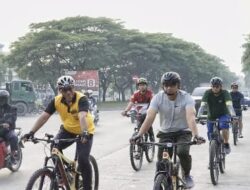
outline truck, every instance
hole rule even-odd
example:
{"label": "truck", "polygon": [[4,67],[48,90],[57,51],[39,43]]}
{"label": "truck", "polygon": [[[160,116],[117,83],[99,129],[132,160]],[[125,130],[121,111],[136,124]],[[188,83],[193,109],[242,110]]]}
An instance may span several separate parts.
{"label": "truck", "polygon": [[23,116],[30,112],[35,108],[36,94],[32,82],[28,80],[13,80],[11,81],[6,83],[5,90],[7,90],[10,94],[10,104],[16,106],[17,108],[17,112],[18,116]]}

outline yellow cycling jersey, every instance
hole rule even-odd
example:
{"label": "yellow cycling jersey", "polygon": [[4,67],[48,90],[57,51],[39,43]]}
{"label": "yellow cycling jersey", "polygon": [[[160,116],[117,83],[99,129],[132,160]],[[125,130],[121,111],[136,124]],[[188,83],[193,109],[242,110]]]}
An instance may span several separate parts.
{"label": "yellow cycling jersey", "polygon": [[[80,125],[80,123],[78,113],[78,103],[81,97],[85,96],[79,92],[75,92],[76,94],[76,98],[75,100],[69,107],[65,104],[62,101],[63,96],[61,95],[56,96],[55,99],[55,107],[60,116],[64,126],[64,129],[69,132],[75,134],[81,134],[82,132]],[[95,128],[92,116],[89,111],[86,116],[86,120],[88,127],[88,133],[93,134],[94,134]]]}

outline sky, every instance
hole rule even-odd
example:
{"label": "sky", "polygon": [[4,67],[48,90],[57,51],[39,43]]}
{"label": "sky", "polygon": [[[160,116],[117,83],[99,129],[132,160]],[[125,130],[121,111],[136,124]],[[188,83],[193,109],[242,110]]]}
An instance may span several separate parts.
{"label": "sky", "polygon": [[98,17],[106,17],[115,19],[119,19],[124,22],[125,27],[129,29],[137,29],[142,32],[149,32],[172,33],[174,37],[180,38],[186,41],[193,42],[201,46],[206,52],[217,56],[223,59],[225,64],[229,67],[231,71],[241,74],[241,59],[243,52],[242,44],[245,42],[246,35],[250,33],[250,0],[39,0],[24,0],[20,1],[16,0],[1,1],[0,16],[0,43],[5,45],[4,51],[8,51],[8,46],[19,38],[25,35],[29,30],[29,25],[32,23],[45,22],[51,20],[58,20],[67,17],[81,16]]}

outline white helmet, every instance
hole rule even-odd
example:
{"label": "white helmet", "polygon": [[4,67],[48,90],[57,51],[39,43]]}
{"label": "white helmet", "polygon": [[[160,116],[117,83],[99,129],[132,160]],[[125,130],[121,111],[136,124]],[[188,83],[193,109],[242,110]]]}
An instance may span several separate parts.
{"label": "white helmet", "polygon": [[58,89],[63,88],[67,86],[71,86],[74,87],[75,83],[75,79],[74,81],[73,77],[69,76],[60,76],[62,77],[58,78],[57,83],[57,87],[60,88]]}
{"label": "white helmet", "polygon": [[90,96],[91,95],[93,94],[93,90],[89,89],[88,88],[87,92]]}

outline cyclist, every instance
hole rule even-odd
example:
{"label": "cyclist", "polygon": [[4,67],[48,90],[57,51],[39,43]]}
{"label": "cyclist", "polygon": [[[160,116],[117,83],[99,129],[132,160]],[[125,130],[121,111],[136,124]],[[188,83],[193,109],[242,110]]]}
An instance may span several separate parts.
{"label": "cyclist", "polygon": [[231,85],[231,90],[230,94],[232,98],[233,106],[236,116],[240,117],[239,118],[239,138],[243,138],[242,131],[243,127],[242,118],[242,111],[241,106],[243,106],[243,110],[246,110],[244,98],[244,95],[240,92],[238,90],[238,84],[235,82],[234,81]]}
{"label": "cyclist", "polygon": [[213,123],[209,122],[209,120],[213,121],[214,120],[219,119],[220,124],[219,126],[222,131],[222,135],[224,140],[224,143],[225,153],[228,154],[232,151],[231,150],[229,143],[229,125],[228,121],[230,121],[231,117],[231,116],[235,116],[235,114],[232,105],[232,100],[230,94],[227,90],[222,89],[223,82],[221,78],[217,77],[214,77],[210,79],[211,89],[207,90],[204,94],[202,98],[201,105],[198,112],[197,116],[199,119],[203,113],[204,109],[207,104],[208,108],[208,119],[207,126],[208,130],[207,135],[208,133],[208,138],[210,141],[213,128]]}
{"label": "cyclist", "polygon": [[[122,113],[123,116],[127,115],[127,112],[131,109],[134,104],[139,103],[147,103],[149,104],[153,96],[153,92],[152,91],[148,89],[148,83],[147,79],[143,78],[139,78],[137,82],[137,86],[138,90],[131,96],[130,101],[125,109]],[[151,126],[148,132],[149,134],[150,141],[154,141],[154,134],[152,126]],[[146,117],[146,114],[143,114],[140,125],[142,124]]]}
{"label": "cyclist", "polygon": [[96,100],[93,95],[93,90],[89,89],[84,93],[86,96],[87,96],[91,103],[91,106],[94,107],[96,106]]}
{"label": "cyclist", "polygon": [[[159,142],[184,142],[191,141],[193,135],[194,139],[199,143],[206,140],[198,135],[198,130],[196,126],[195,115],[194,101],[188,93],[184,91],[180,90],[181,79],[179,74],[175,72],[168,72],[163,74],[161,78],[161,84],[163,91],[158,92],[153,98],[148,109],[146,118],[141,127],[139,133],[131,138],[130,140],[132,143],[138,141],[144,133],[146,133],[151,126],[158,112],[160,115],[160,130],[157,136],[159,138]],[[190,146],[184,145],[186,146],[177,146],[177,154],[179,157],[181,165],[184,171],[184,175],[183,179],[186,184],[186,188],[192,188],[194,184],[193,180],[190,174],[192,159],[190,153]],[[158,160],[161,160],[162,158],[163,149],[159,147],[158,156]]]}
{"label": "cyclist", "polygon": [[16,159],[18,147],[18,138],[14,130],[16,126],[17,112],[17,108],[13,106],[12,106],[8,103],[9,101],[9,97],[10,95],[8,91],[4,90],[0,90],[0,126],[1,124],[2,128],[0,128],[0,137],[6,140],[6,141],[10,143],[11,153],[11,158],[14,162]]}
{"label": "cyclist", "polygon": [[[47,121],[56,110],[59,114],[63,123],[56,137],[59,139],[74,138],[78,135],[81,135],[81,141],[77,143],[77,148],[78,160],[79,168],[82,174],[83,182],[83,187],[87,190],[91,190],[92,173],[91,166],[89,161],[89,157],[92,145],[93,140],[93,136],[95,128],[89,109],[88,101],[85,95],[84,95],[79,92],[74,90],[75,83],[74,79],[70,76],[61,76],[57,82],[57,86],[60,94],[53,99],[49,104],[45,110],[38,119],[29,133],[24,135],[24,139],[31,139],[34,135]],[[63,150],[73,143],[63,143],[59,143],[59,150]]]}

